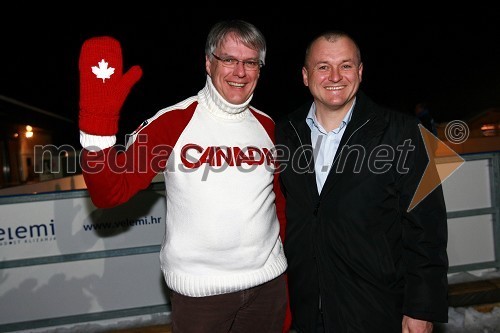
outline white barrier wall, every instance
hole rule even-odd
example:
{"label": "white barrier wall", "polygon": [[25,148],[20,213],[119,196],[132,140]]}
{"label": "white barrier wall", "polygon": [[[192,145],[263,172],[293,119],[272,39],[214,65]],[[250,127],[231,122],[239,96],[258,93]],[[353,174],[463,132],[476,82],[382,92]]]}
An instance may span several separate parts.
{"label": "white barrier wall", "polygon": [[475,160],[468,160],[462,165],[443,182],[443,189],[445,197],[447,211],[459,211],[468,209],[486,208],[492,206],[491,195],[491,180],[490,176],[491,162],[489,159],[479,159]]}
{"label": "white barrier wall", "polygon": [[[44,194],[46,200],[14,203],[0,205],[0,254],[2,259],[0,273],[0,332],[16,331],[21,328],[42,326],[57,323],[69,323],[68,319],[75,315],[77,321],[86,321],[85,315],[114,312],[118,317],[120,310],[142,309],[148,314],[148,307],[164,306],[169,303],[168,294],[159,266],[158,254],[165,230],[165,201],[162,191],[147,190],[142,192],[125,204],[111,209],[99,210],[91,203],[86,191],[72,191],[74,198],[54,198],[55,194]],[[100,316],[87,316],[87,320],[98,319]]]}
{"label": "white barrier wall", "polygon": [[484,262],[495,261],[494,226],[494,216],[492,212],[488,213],[489,209],[493,206],[491,186],[494,182],[492,178],[492,164],[490,159],[478,159],[476,160],[468,160],[461,166],[447,179],[442,183],[448,213],[466,211],[471,211],[475,214],[468,216],[460,216],[448,218],[448,253],[450,266],[456,266]]}

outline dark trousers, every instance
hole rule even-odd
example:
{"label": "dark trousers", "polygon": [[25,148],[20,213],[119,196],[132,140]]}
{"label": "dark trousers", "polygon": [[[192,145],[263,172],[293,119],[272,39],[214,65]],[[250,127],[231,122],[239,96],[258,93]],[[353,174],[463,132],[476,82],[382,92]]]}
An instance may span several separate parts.
{"label": "dark trousers", "polygon": [[206,297],[188,297],[172,291],[170,299],[172,308],[172,333],[256,333],[282,333],[287,304],[286,288],[284,274],[280,276],[266,283],[243,291]]}
{"label": "dark trousers", "polygon": [[[325,333],[325,331],[323,319],[323,315],[321,311],[318,314],[316,329],[315,333]],[[292,328],[289,333],[303,333],[303,331],[297,328],[292,327]]]}

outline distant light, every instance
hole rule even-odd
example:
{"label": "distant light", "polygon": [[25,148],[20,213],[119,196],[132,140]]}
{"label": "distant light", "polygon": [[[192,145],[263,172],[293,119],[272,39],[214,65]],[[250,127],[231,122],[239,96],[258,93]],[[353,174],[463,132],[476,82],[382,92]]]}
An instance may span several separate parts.
{"label": "distant light", "polygon": [[483,124],[481,127],[482,134],[485,136],[496,136],[497,134],[497,125],[493,124]]}
{"label": "distant light", "polygon": [[14,138],[18,138],[19,136],[19,134],[18,133],[14,133],[13,136]]}
{"label": "distant light", "polygon": [[25,134],[26,138],[32,138],[33,136],[33,127],[29,125],[26,125],[26,130]]}

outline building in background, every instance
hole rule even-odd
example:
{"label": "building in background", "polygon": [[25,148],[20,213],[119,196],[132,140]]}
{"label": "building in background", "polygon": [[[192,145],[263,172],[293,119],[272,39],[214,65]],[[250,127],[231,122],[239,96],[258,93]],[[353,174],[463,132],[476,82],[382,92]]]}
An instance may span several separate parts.
{"label": "building in background", "polygon": [[459,120],[454,120],[437,124],[437,128],[438,138],[444,142],[458,154],[463,154],[500,151],[500,107],[484,110],[463,121]]}
{"label": "building in background", "polygon": [[81,173],[78,161],[79,153],[79,147],[74,137],[78,134],[74,120],[69,119],[4,96],[0,94],[0,188],[2,188],[35,183]]}

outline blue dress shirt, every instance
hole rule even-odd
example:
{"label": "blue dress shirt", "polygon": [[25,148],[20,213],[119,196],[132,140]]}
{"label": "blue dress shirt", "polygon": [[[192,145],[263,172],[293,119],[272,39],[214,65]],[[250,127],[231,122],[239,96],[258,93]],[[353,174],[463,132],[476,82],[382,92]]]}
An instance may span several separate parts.
{"label": "blue dress shirt", "polygon": [[350,121],[355,102],[343,119],[339,127],[329,132],[326,131],[316,118],[316,107],[314,102],[312,105],[306,118],[306,121],[311,130],[311,138],[313,151],[316,180],[318,192],[320,194],[328,175],[336,153],[347,124]]}

